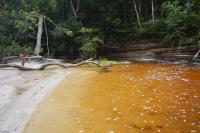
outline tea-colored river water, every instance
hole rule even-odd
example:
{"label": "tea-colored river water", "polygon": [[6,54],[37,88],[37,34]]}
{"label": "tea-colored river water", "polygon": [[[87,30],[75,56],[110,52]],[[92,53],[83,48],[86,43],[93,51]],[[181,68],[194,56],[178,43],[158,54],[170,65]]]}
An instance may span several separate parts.
{"label": "tea-colored river water", "polygon": [[145,132],[152,133],[156,132],[169,133],[194,133],[200,132],[200,69],[173,65],[145,64],[128,64],[124,65],[118,65],[108,68],[112,71],[105,73],[100,73],[96,71],[96,68],[87,68],[71,69],[72,74],[65,79],[57,88],[54,92],[49,95],[39,106],[37,110],[32,117],[24,131],[26,133],[136,133]]}

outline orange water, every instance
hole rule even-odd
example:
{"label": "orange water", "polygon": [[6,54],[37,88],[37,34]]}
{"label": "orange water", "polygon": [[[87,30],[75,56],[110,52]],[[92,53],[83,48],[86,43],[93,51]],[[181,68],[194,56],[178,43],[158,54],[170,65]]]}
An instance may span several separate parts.
{"label": "orange water", "polygon": [[64,80],[52,94],[48,96],[44,102],[40,105],[25,129],[24,133],[133,133],[146,132],[179,133],[200,132],[200,69],[194,68],[190,68],[172,65],[140,64],[131,64],[129,65],[117,65],[110,68],[111,72],[105,73],[99,73],[94,70],[89,68],[85,69],[72,69],[72,74]]}

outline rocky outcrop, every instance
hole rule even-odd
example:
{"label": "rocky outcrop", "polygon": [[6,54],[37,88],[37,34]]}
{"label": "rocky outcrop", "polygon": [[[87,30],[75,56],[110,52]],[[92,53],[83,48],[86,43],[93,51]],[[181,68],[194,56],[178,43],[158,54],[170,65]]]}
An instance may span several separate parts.
{"label": "rocky outcrop", "polygon": [[103,57],[105,56],[108,57],[117,57],[128,58],[136,56],[187,56],[194,56],[195,54],[199,49],[199,47],[195,45],[185,46],[180,46],[182,47],[176,46],[176,45],[172,47],[173,46],[169,43],[165,43],[155,42],[151,43],[143,41],[144,42],[138,42],[119,44],[108,44],[100,46],[98,50],[99,55]]}

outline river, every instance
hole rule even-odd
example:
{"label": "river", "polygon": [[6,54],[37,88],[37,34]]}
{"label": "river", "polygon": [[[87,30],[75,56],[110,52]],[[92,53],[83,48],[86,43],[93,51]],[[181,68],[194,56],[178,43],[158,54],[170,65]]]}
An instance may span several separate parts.
{"label": "river", "polygon": [[133,64],[115,65],[109,68],[110,72],[102,73],[96,68],[90,67],[86,67],[71,69],[71,75],[65,78],[62,82],[39,106],[24,130],[24,133],[105,133],[126,133],[155,132],[170,133],[168,132],[179,133],[194,133],[200,132],[200,69],[198,68],[180,65],[161,64],[141,63],[131,63]]}

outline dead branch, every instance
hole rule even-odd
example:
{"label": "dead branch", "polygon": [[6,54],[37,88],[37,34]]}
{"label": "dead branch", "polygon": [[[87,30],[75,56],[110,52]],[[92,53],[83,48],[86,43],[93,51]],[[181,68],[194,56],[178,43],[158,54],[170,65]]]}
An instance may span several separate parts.
{"label": "dead branch", "polygon": [[67,68],[76,67],[87,64],[91,64],[95,65],[99,67],[104,67],[106,66],[102,66],[98,63],[88,60],[86,61],[75,64],[71,64],[67,65],[60,63],[50,63],[39,66],[41,67],[36,68],[26,67],[18,65],[12,64],[0,64],[0,68],[6,68],[10,67],[15,68],[17,69],[26,71],[27,69],[27,71],[30,70],[28,71],[33,70],[43,70],[48,67],[51,66],[59,66],[63,68]]}
{"label": "dead branch", "polygon": [[198,56],[200,52],[200,49],[195,55],[193,58],[194,59],[196,59]]}

